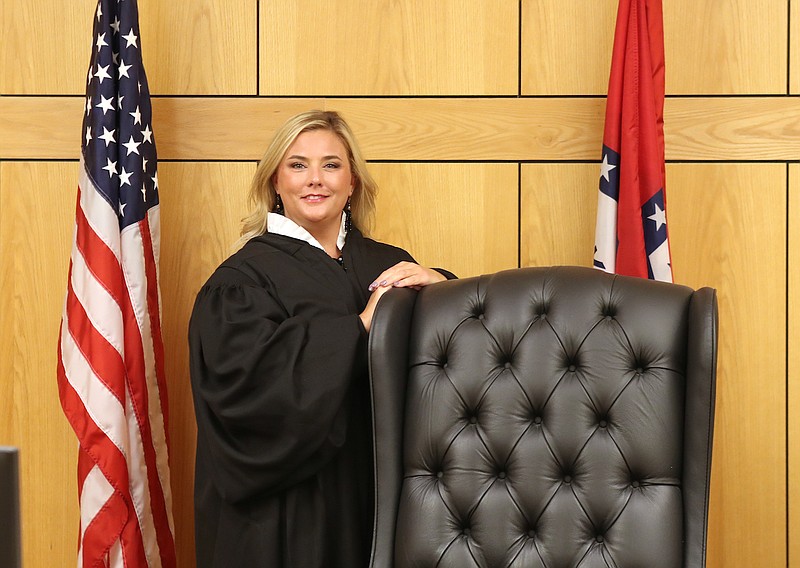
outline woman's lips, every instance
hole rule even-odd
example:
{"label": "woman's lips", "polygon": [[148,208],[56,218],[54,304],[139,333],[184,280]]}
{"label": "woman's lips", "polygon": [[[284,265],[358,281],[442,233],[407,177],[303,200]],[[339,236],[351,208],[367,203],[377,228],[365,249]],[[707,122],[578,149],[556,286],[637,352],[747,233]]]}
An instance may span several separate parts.
{"label": "woman's lips", "polygon": [[327,195],[315,194],[311,194],[302,197],[301,199],[307,202],[312,203],[318,203],[324,200],[328,197]]}

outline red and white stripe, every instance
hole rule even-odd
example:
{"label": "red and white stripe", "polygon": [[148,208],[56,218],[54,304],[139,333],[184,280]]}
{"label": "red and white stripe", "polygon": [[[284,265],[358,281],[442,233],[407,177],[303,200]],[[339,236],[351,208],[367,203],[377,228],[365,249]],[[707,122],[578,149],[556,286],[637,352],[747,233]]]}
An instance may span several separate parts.
{"label": "red and white stripe", "polygon": [[78,481],[81,516],[78,567],[172,567],[176,566],[168,458],[166,385],[164,378],[158,279],[159,223],[158,205],[150,209],[144,220],[121,231],[115,210],[95,188],[81,160],[75,233],[59,345],[58,383],[62,407],[80,442]]}

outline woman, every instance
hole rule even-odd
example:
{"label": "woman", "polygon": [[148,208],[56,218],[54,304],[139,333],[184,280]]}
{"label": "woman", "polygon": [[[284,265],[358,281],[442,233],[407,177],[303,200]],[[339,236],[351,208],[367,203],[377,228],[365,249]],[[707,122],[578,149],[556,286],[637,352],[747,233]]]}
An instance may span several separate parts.
{"label": "woman", "polygon": [[313,111],[293,117],[277,132],[258,167],[251,188],[252,211],[244,220],[241,249],[222,264],[198,293],[189,329],[191,378],[198,429],[195,489],[196,546],[198,567],[360,568],[368,563],[372,531],[372,478],[371,415],[366,357],[367,338],[377,300],[391,287],[421,287],[453,277],[449,273],[421,267],[403,250],[365,238],[358,229],[369,227],[377,190],[348,126],[337,113]]}

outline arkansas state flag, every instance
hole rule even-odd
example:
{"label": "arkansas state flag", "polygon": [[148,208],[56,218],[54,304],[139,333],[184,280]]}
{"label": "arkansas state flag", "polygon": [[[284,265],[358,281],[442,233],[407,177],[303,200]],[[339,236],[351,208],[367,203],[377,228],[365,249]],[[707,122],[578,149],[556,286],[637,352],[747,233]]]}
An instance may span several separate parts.
{"label": "arkansas state flag", "polygon": [[665,176],[663,120],[664,86],[664,50],[662,9],[661,0],[620,0],[616,25],[606,110],[596,230],[594,266],[608,272],[672,282],[672,276],[666,216]]}

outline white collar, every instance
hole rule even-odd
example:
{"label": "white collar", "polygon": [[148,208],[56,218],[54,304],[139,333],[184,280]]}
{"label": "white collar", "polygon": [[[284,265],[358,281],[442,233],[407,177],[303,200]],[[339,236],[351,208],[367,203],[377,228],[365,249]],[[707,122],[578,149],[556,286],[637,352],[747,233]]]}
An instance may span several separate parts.
{"label": "white collar", "polygon": [[[267,219],[267,231],[270,233],[286,236],[304,241],[320,249],[324,250],[324,248],[307,230],[285,216],[275,213],[269,212]],[[337,241],[337,246],[340,251],[343,249],[347,232],[345,228],[346,215],[343,211]]]}

